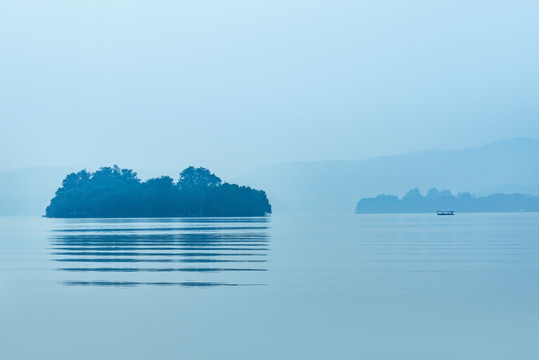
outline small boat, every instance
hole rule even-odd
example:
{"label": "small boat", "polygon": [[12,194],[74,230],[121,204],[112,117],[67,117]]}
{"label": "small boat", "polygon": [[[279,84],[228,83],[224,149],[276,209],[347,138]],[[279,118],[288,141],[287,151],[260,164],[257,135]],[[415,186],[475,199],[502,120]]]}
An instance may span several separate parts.
{"label": "small boat", "polygon": [[454,211],[443,211],[437,210],[436,209],[437,215],[454,215]]}

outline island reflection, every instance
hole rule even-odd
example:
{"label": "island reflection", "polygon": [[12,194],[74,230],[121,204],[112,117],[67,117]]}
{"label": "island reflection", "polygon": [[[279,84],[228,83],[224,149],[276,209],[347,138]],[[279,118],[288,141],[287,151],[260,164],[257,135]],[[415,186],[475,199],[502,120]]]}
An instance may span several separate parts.
{"label": "island reflection", "polygon": [[98,286],[129,287],[147,285],[166,286],[202,287],[253,285],[265,285],[256,274],[267,271],[265,266],[270,243],[268,234],[269,218],[260,217],[256,218],[178,218],[156,219],[70,219],[60,220],[51,237],[51,258],[59,265],[57,269],[67,278],[60,283],[70,286]]}

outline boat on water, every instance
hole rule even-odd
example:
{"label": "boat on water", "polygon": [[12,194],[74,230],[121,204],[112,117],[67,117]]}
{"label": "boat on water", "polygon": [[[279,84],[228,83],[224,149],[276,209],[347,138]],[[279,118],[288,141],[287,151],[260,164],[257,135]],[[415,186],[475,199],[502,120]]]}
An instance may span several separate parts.
{"label": "boat on water", "polygon": [[439,211],[441,210],[436,210],[438,216],[439,215],[454,215],[454,211],[445,210]]}

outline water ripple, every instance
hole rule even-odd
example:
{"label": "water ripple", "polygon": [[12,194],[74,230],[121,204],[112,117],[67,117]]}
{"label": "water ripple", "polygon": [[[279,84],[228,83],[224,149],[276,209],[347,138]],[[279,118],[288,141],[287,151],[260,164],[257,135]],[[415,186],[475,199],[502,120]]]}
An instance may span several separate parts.
{"label": "water ripple", "polygon": [[[80,219],[80,221],[69,219],[61,223],[59,227],[52,230],[50,238],[50,253],[52,261],[70,266],[56,268],[70,278],[60,282],[67,286],[88,286],[131,287],[148,285],[161,286],[202,287],[253,285],[265,285],[250,274],[266,272],[266,256],[270,249],[270,241],[268,233],[269,223],[268,218],[245,219]],[[184,263],[183,267],[171,267],[171,263]],[[153,264],[148,267],[141,264]]]}

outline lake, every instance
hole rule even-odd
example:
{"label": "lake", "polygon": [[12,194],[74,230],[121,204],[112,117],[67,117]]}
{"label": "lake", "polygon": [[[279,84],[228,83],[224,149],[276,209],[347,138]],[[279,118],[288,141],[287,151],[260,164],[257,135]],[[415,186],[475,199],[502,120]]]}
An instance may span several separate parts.
{"label": "lake", "polygon": [[536,341],[539,334],[539,213],[437,215],[433,214],[377,215],[277,215],[268,218],[94,219],[0,218],[0,358],[5,359],[442,359],[538,359],[539,351]]}

